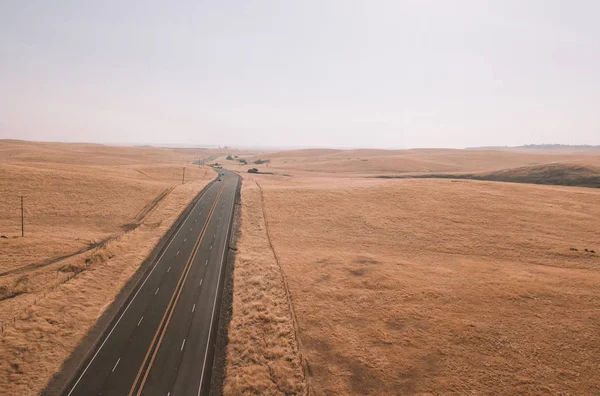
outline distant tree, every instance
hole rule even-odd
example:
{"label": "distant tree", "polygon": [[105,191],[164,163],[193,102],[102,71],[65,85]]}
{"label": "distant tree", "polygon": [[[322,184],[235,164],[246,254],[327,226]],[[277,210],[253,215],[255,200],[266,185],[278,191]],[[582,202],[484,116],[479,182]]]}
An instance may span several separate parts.
{"label": "distant tree", "polygon": [[236,155],[233,157],[237,159],[239,157]]}
{"label": "distant tree", "polygon": [[240,159],[239,162],[244,165],[247,165],[248,164],[247,160],[243,159]]}
{"label": "distant tree", "polygon": [[230,155],[229,155],[225,158],[228,160],[233,160],[233,157]]}
{"label": "distant tree", "polygon": [[255,164],[261,164],[268,163],[271,161],[267,159],[268,160],[263,160],[259,159],[253,162]]}
{"label": "distant tree", "polygon": [[259,170],[256,168],[250,168],[249,170],[248,168],[248,173],[258,173]]}

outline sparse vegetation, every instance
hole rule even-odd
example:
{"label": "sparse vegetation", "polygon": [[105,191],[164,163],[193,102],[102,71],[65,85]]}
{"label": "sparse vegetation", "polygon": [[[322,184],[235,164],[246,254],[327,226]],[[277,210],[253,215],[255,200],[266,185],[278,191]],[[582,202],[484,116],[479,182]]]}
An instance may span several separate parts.
{"label": "sparse vegetation", "polygon": [[263,160],[259,159],[252,162],[255,164],[267,164],[271,161],[269,160]]}
{"label": "sparse vegetation", "polygon": [[233,157],[230,155],[229,155],[225,158],[228,160],[233,160]]}
{"label": "sparse vegetation", "polygon": [[239,159],[239,163],[243,165],[247,165],[248,163],[246,159]]}
{"label": "sparse vegetation", "polygon": [[257,173],[260,171],[256,168],[250,168],[249,170],[248,168],[248,173]]}

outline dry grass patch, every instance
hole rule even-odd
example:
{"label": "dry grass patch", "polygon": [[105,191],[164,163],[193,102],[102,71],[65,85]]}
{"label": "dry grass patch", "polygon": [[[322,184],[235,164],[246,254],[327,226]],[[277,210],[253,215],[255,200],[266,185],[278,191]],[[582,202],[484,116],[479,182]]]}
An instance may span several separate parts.
{"label": "dry grass patch", "polygon": [[[583,249],[599,249],[600,191],[594,189],[469,181],[431,180],[380,180],[317,178],[307,179],[260,176],[273,243],[288,278],[306,356],[310,366],[311,384],[317,394],[561,394],[595,394],[600,392],[600,324],[599,313],[600,257]],[[264,265],[264,254],[251,260],[253,272]],[[244,286],[238,283],[236,293],[244,293]],[[236,268],[236,277],[241,276],[242,268]]]}
{"label": "dry grass patch", "polygon": [[260,191],[251,179],[245,178],[242,187],[241,233],[235,262],[232,318],[229,326],[224,394],[230,395],[247,394],[276,395],[303,394],[307,391],[301,368],[291,315],[289,310],[280,270],[269,244],[261,204]]}

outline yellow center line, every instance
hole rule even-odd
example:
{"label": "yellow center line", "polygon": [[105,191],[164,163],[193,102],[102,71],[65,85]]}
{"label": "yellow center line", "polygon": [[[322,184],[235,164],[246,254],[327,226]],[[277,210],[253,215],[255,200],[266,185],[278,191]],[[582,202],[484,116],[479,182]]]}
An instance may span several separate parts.
{"label": "yellow center line", "polygon": [[150,362],[141,382],[136,395],[140,395],[165,333],[182,290],[185,281],[190,271],[193,262],[196,256],[205,233],[221,194],[224,188],[224,183],[220,189],[210,210],[206,221],[198,238],[195,243],[194,247],[175,289],[159,325],[138,372],[128,395],[131,396],[133,395],[137,386],[138,382],[154,346],[155,346]]}

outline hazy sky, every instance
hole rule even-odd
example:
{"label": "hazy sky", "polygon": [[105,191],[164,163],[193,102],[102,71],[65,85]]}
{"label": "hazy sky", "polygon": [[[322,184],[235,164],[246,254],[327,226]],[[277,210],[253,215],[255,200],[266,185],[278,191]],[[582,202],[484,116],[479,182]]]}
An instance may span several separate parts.
{"label": "hazy sky", "polygon": [[353,1],[349,0],[253,1],[171,1],[0,0],[0,138],[111,143],[158,143],[298,147],[458,147],[482,145],[516,145],[534,143],[600,144],[600,1],[442,1]]}

